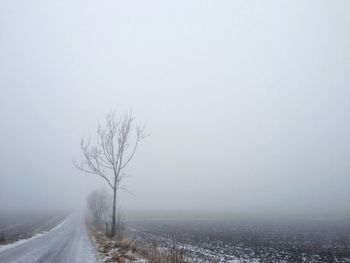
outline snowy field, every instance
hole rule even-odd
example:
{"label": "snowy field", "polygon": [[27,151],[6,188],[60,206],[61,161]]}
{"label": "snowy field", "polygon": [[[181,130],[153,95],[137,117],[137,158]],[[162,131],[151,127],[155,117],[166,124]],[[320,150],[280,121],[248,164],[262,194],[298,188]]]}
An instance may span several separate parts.
{"label": "snowy field", "polygon": [[29,238],[34,235],[48,230],[54,227],[62,221],[68,213],[53,213],[43,212],[39,213],[23,212],[2,212],[0,215],[0,245],[2,245],[16,241],[16,240]]}
{"label": "snowy field", "polygon": [[274,221],[207,221],[201,220],[181,221],[149,220],[128,222],[129,227],[140,242],[157,242],[158,246],[165,249],[172,246],[171,236],[175,237],[177,244],[183,248],[185,254],[196,262],[204,261],[215,262],[350,262],[350,220],[315,220],[286,222]]}

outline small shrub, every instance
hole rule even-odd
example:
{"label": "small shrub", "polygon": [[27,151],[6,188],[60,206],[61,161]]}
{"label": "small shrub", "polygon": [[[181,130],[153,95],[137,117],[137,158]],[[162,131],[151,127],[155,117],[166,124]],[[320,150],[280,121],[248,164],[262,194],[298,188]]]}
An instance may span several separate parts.
{"label": "small shrub", "polygon": [[147,249],[139,249],[140,253],[144,255],[147,259],[149,263],[183,263],[185,262],[184,253],[183,249],[182,249],[177,246],[172,247],[171,249],[165,250],[161,250],[158,248],[158,244],[154,241],[149,244],[149,245]]}
{"label": "small shrub", "polygon": [[0,243],[5,243],[6,241],[6,239],[4,233],[0,233]]}
{"label": "small shrub", "polygon": [[116,245],[123,250],[128,250],[132,248],[133,242],[132,240],[128,239],[124,239],[122,240],[118,240],[116,241]]}

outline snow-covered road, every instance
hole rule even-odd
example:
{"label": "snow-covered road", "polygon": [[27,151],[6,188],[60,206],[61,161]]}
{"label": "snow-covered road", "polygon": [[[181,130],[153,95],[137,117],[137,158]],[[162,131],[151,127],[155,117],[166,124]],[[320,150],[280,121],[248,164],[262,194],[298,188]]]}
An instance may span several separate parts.
{"label": "snow-covered road", "polygon": [[85,226],[83,213],[77,213],[69,216],[62,224],[50,231],[38,237],[34,237],[26,242],[22,242],[18,245],[10,246],[7,248],[0,249],[0,263],[47,263],[51,262],[60,263],[97,263],[97,262],[92,244],[88,236]]}

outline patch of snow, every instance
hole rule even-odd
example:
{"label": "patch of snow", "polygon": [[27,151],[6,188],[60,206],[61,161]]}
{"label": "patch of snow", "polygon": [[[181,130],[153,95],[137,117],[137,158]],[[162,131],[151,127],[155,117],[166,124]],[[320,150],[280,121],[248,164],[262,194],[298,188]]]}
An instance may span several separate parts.
{"label": "patch of snow", "polygon": [[27,242],[35,239],[40,237],[41,236],[51,231],[53,231],[57,229],[63,225],[65,223],[66,219],[59,224],[55,227],[50,230],[44,232],[38,233],[29,238],[24,239],[20,239],[12,243],[4,245],[0,245],[0,252],[2,252],[9,249],[16,247]]}

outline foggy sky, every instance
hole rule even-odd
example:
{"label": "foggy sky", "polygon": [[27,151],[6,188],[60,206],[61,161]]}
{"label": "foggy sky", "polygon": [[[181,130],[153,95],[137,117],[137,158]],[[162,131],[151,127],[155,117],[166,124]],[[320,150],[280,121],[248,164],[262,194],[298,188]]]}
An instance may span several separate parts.
{"label": "foggy sky", "polygon": [[72,165],[71,159],[80,157],[79,141],[82,136],[93,136],[98,120],[111,109],[123,112],[132,109],[139,123],[144,124],[152,135],[143,142],[128,170],[131,177],[124,181],[134,196],[123,193],[119,197],[123,209],[148,209],[226,211],[234,213],[310,213],[341,215],[349,212],[350,186],[350,1],[344,1],[125,1],[23,1],[5,0],[0,2],[0,208],[32,209],[73,207],[81,203],[89,191],[106,185],[99,177],[78,172]]}

